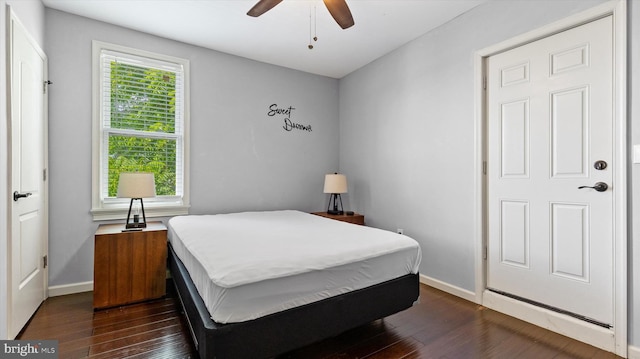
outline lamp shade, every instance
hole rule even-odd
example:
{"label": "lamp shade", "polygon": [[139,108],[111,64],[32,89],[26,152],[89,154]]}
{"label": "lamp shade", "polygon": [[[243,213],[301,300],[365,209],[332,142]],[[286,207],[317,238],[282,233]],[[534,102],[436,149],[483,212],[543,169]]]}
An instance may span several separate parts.
{"label": "lamp shade", "polygon": [[118,186],[117,197],[124,198],[147,198],[156,196],[154,174],[152,173],[131,172],[129,173],[120,173]]}
{"label": "lamp shade", "polygon": [[343,193],[347,193],[347,180],[345,175],[335,173],[337,174],[328,174],[325,176],[324,189],[324,193],[332,193],[332,194],[336,193],[338,194]]}

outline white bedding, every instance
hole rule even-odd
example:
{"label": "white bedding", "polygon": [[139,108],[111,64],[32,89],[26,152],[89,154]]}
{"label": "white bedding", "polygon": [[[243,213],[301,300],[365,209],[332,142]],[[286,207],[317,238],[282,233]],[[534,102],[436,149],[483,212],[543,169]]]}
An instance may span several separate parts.
{"label": "white bedding", "polygon": [[189,272],[214,321],[221,323],[239,322],[249,320],[383,282],[410,273],[417,273],[422,253],[417,242],[406,236],[374,228],[350,224],[296,211],[272,211],[268,212],[249,212],[228,214],[173,217],[169,222],[169,239],[176,253]]}

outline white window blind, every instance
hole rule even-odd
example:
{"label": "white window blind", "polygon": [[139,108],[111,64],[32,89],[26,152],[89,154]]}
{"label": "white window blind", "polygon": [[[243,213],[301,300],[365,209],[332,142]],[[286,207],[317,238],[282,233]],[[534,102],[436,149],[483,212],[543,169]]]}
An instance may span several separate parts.
{"label": "white window blind", "polygon": [[[98,175],[99,208],[124,203],[121,199],[116,198],[119,175],[122,172],[154,172],[157,197],[152,199],[145,199],[146,207],[157,205],[184,205],[185,189],[186,152],[185,115],[185,64],[131,53],[101,48],[97,55],[94,48],[94,56],[98,55],[98,95],[99,110],[98,121],[100,147]],[[97,208],[94,200],[94,218]]]}

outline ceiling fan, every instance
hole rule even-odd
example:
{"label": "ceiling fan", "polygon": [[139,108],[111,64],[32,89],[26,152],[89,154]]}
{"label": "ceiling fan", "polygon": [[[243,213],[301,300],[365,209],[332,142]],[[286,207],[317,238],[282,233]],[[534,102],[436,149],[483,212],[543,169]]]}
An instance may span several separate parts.
{"label": "ceiling fan", "polygon": [[[346,0],[323,0],[327,8],[334,19],[342,29],[346,29],[354,25],[354,21],[348,5],[346,4]],[[271,9],[283,0],[259,0],[246,14],[253,17],[258,17]]]}

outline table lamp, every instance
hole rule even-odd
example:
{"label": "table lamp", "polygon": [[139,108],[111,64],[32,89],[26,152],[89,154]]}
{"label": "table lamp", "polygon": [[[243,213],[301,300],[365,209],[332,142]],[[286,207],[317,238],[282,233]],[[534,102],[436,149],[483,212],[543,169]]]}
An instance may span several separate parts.
{"label": "table lamp", "polygon": [[[122,198],[131,198],[129,209],[126,222],[125,229],[130,230],[134,230],[146,228],[146,219],[143,202],[143,198],[156,197],[154,175],[153,173],[131,172],[121,173],[120,174],[118,186],[117,197]],[[142,221],[140,221],[140,217],[138,213],[134,213],[133,220],[130,222],[132,207],[135,200],[139,200],[142,213]]]}
{"label": "table lamp", "polygon": [[[347,193],[347,181],[346,176],[342,174],[335,173],[325,175],[324,189],[324,193],[328,193],[331,194],[328,207],[327,214],[340,215],[344,214],[341,197],[341,193]],[[331,209],[331,203],[333,200],[333,209]],[[338,208],[338,199],[340,201],[340,205]]]}

